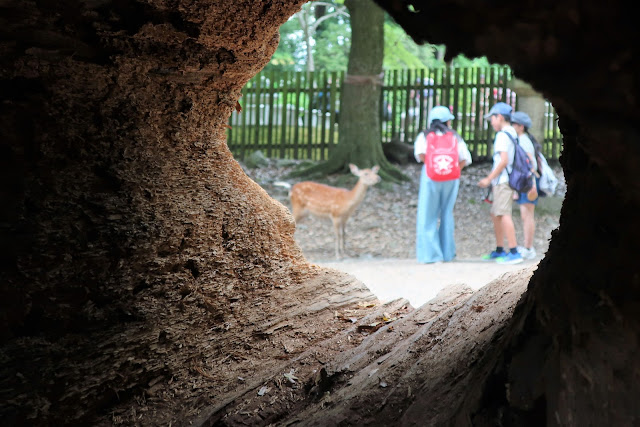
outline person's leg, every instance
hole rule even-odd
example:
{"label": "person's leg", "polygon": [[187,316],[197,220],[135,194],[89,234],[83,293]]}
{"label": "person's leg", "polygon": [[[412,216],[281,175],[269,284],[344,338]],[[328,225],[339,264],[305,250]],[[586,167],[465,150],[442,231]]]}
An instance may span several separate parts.
{"label": "person's leg", "polygon": [[503,257],[499,257],[496,261],[499,263],[508,264],[515,264],[523,261],[523,257],[517,250],[517,243],[515,229],[512,217],[512,194],[514,194],[506,182],[497,186],[497,196],[502,202],[496,209],[496,214],[501,214],[500,221],[501,228],[504,236],[507,239],[508,247],[507,253]]}
{"label": "person's leg", "polygon": [[502,229],[505,237],[507,239],[509,250],[517,248],[517,243],[515,229],[513,221],[511,215],[502,215],[501,219]]}
{"label": "person's leg", "polygon": [[504,236],[502,224],[502,215],[498,216],[492,214],[491,216],[493,224],[494,231],[496,242],[496,247],[502,247],[504,243]]}
{"label": "person's leg", "polygon": [[450,261],[455,257],[456,253],[455,238],[454,234],[455,230],[454,216],[453,212],[459,188],[459,180],[455,180],[444,182],[442,187],[441,212],[439,234],[440,242],[444,261]]}
{"label": "person's leg", "polygon": [[502,225],[503,231],[508,242],[509,249],[504,257],[501,257],[496,260],[497,263],[504,264],[515,264],[520,263],[524,260],[522,254],[517,251],[517,243],[515,229],[513,221],[511,215],[502,215]]}
{"label": "person's leg", "polygon": [[438,230],[438,218],[440,202],[439,190],[434,182],[427,177],[424,167],[422,167],[416,226],[416,251],[417,261],[421,263],[431,263],[443,260],[443,256],[439,241]]}
{"label": "person's leg", "polygon": [[508,243],[508,249],[504,255],[496,256],[493,253],[483,259],[495,259],[498,263],[513,264],[522,262],[522,257],[517,251],[517,244],[515,230],[511,214],[513,192],[507,183],[497,185],[493,188],[494,198],[492,206],[492,213],[494,216],[494,227],[498,242],[496,252],[497,254],[505,236]]}
{"label": "person's leg", "polygon": [[520,211],[523,225],[524,245],[525,249],[530,249],[533,245],[533,241],[535,230],[535,224],[534,215],[535,205],[530,203],[524,203],[520,205]]}
{"label": "person's leg", "polygon": [[494,231],[496,239],[496,247],[503,247],[505,237],[509,238],[504,227],[504,221],[503,216],[511,216],[512,200],[513,190],[505,183],[501,183],[493,187],[493,203],[491,209],[492,218],[494,227]]}

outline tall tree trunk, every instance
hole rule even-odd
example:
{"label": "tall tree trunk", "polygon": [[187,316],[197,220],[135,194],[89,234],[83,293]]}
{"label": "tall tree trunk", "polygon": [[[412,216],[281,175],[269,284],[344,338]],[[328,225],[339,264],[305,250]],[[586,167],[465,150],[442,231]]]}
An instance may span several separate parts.
{"label": "tall tree trunk", "polygon": [[[326,15],[327,9],[327,5],[325,4],[321,4],[319,5],[314,5],[314,16],[316,21],[320,19]],[[317,26],[316,33],[319,34],[324,30],[326,26],[326,22],[322,22]]]}
{"label": "tall tree trunk", "polygon": [[345,4],[349,10],[352,34],[348,68],[343,85],[340,106],[339,131],[339,142],[327,162],[294,172],[291,177],[348,171],[348,164],[353,163],[361,167],[370,167],[376,165],[381,167],[380,174],[383,179],[395,181],[406,179],[404,175],[387,160],[382,151],[380,121],[380,104],[382,81],[382,71],[384,43],[384,11],[370,0],[346,0]]}
{"label": "tall tree trunk", "polygon": [[315,71],[315,66],[313,54],[313,48],[311,44],[313,32],[312,28],[311,17],[310,18],[311,13],[309,7],[303,7],[297,15],[298,17],[299,23],[302,29],[306,47],[306,66],[307,72],[311,72]]}

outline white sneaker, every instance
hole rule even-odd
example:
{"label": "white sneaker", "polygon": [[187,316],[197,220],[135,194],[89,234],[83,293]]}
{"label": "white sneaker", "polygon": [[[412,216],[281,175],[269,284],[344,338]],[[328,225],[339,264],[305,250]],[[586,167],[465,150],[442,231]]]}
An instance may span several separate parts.
{"label": "white sneaker", "polygon": [[528,249],[523,247],[522,247],[520,251],[519,251],[524,259],[534,259],[536,256],[536,252],[534,248],[532,247]]}

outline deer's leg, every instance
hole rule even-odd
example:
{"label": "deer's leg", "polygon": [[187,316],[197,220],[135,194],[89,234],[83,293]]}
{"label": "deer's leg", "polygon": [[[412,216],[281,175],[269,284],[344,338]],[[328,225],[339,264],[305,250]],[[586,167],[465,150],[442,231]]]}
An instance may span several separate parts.
{"label": "deer's leg", "polygon": [[341,230],[342,226],[341,221],[337,218],[332,218],[333,225],[334,227],[335,241],[335,245],[336,259],[340,259],[341,257],[341,251],[343,247]]}
{"label": "deer's leg", "polygon": [[341,236],[341,251],[343,255],[345,252],[346,231],[346,220],[344,223],[343,221],[340,228]]}
{"label": "deer's leg", "polygon": [[292,213],[294,217],[295,222],[297,223],[304,215],[304,209],[297,206],[298,205],[293,205],[292,208]]}

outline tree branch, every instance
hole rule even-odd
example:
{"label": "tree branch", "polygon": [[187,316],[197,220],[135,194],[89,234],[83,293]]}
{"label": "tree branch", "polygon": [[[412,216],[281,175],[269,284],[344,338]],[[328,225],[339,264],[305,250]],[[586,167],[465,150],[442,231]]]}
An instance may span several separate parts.
{"label": "tree branch", "polygon": [[311,26],[311,27],[313,31],[314,32],[321,22],[332,17],[340,15],[349,16],[349,14],[345,11],[346,7],[342,5],[342,7],[336,9],[336,11],[323,15],[323,16],[315,21]]}
{"label": "tree branch", "polygon": [[338,6],[337,4],[330,2],[314,1],[312,4],[312,6],[320,5],[321,6],[331,7],[342,8],[346,6]]}

